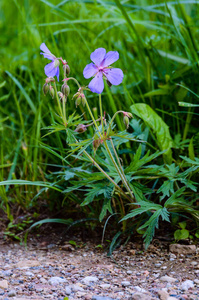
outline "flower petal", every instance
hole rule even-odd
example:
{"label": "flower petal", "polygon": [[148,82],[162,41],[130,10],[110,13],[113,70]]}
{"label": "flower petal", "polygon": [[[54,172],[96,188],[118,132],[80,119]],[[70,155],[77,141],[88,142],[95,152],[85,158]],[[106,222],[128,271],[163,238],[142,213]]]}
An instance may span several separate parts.
{"label": "flower petal", "polygon": [[87,79],[93,76],[98,72],[98,68],[92,63],[89,64],[85,67],[83,72],[83,76]]}
{"label": "flower petal", "polygon": [[41,52],[39,53],[45,56],[44,57],[53,61],[55,60],[55,59],[54,55]]}
{"label": "flower petal", "polygon": [[46,43],[42,43],[40,47],[40,50],[46,53],[47,53],[51,54],[50,50],[49,50],[45,44]]}
{"label": "flower petal", "polygon": [[42,43],[40,47],[40,50],[44,51],[39,53],[43,55],[44,55],[44,57],[48,59],[53,60],[56,58],[50,51],[45,44],[46,43]]}
{"label": "flower petal", "polygon": [[56,67],[56,73],[57,79],[59,82],[59,67],[60,66]]}
{"label": "flower petal", "polygon": [[102,72],[98,72],[96,75],[91,81],[88,86],[93,93],[96,93],[101,94],[104,88],[103,76]]}
{"label": "flower petal", "polygon": [[101,66],[106,67],[107,67],[119,59],[119,53],[116,51],[109,51],[105,56],[103,61],[101,65]]}
{"label": "flower petal", "polygon": [[96,66],[100,66],[100,65],[104,58],[106,53],[106,50],[103,48],[99,48],[97,49],[93,52],[91,53],[90,58],[96,65]]}
{"label": "flower petal", "polygon": [[54,77],[57,73],[57,68],[55,68],[54,63],[55,62],[50,62],[52,63],[47,64],[44,69],[45,71],[46,76],[50,77]]}
{"label": "flower petal", "polygon": [[123,78],[123,71],[121,69],[117,68],[111,68],[109,69],[104,69],[103,74],[104,72],[104,74],[108,80],[112,85],[118,85],[122,82]]}

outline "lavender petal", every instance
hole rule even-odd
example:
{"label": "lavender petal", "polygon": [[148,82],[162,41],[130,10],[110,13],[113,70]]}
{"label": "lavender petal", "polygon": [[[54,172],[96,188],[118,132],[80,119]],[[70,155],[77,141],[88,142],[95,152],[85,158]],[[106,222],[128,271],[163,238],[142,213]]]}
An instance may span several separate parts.
{"label": "lavender petal", "polygon": [[56,73],[57,79],[59,82],[59,67],[60,66],[56,67]]}
{"label": "lavender petal", "polygon": [[53,61],[54,59],[55,61],[55,59],[54,55],[41,52],[39,53],[45,56],[44,57]]}
{"label": "lavender petal", "polygon": [[46,43],[42,43],[40,46],[40,50],[46,53],[47,53],[51,54],[50,50],[49,50],[45,44]]}
{"label": "lavender petal", "polygon": [[104,58],[106,53],[106,50],[103,48],[99,48],[97,49],[93,52],[91,53],[90,58],[96,65],[96,66],[100,66],[100,65]]}
{"label": "lavender petal", "polygon": [[123,71],[121,69],[117,68],[109,68],[111,69],[106,69],[104,70],[104,74],[107,78],[109,82],[113,85],[118,85],[122,82],[123,78]]}
{"label": "lavender petal", "polygon": [[98,72],[96,75],[91,81],[88,86],[93,93],[96,93],[101,94],[104,88],[103,76],[102,72]]}
{"label": "lavender petal", "polygon": [[103,61],[101,65],[101,66],[106,67],[107,67],[119,59],[119,53],[116,51],[109,51],[105,56]]}
{"label": "lavender petal", "polygon": [[93,76],[97,73],[98,69],[93,63],[88,64],[86,67],[85,67],[83,72],[83,76],[87,79]]}
{"label": "lavender petal", "polygon": [[44,69],[45,71],[46,76],[49,77],[55,77],[53,76],[57,75],[57,68],[54,67],[54,62],[50,62],[52,63],[47,64]]}

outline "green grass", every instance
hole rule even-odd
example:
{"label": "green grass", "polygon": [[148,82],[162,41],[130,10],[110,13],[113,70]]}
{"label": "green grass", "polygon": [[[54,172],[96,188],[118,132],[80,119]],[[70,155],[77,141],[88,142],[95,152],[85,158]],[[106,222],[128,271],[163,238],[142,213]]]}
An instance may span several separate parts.
{"label": "green grass", "polygon": [[[71,75],[75,77],[84,85],[88,85],[88,80],[84,79],[82,73],[84,68],[90,61],[90,53],[100,46],[108,50],[118,50],[120,58],[114,66],[121,68],[124,72],[124,79],[123,84],[110,90],[106,88],[102,96],[104,110],[112,116],[117,110],[129,110],[131,105],[138,103],[143,103],[150,106],[168,126],[171,137],[176,146],[172,149],[173,161],[182,168],[182,160],[179,155],[187,156],[192,159],[198,156],[199,151],[198,142],[198,98],[199,92],[198,79],[199,23],[198,19],[199,1],[192,0],[160,1],[141,0],[129,1],[116,0],[112,1],[83,0],[72,1],[56,0],[52,1],[42,0],[11,0],[12,4],[8,1],[2,0],[0,4],[0,32],[1,36],[0,65],[0,140],[1,149],[0,155],[0,180],[10,182],[7,186],[0,185],[0,206],[11,220],[16,204],[26,211],[36,202],[32,200],[36,195],[40,196],[40,185],[11,185],[10,180],[42,181],[47,183],[55,179],[47,177],[52,173],[60,170],[62,166],[67,167],[66,158],[68,148],[63,134],[58,133],[43,137],[48,132],[44,128],[52,123],[56,104],[54,100],[43,96],[42,87],[45,81],[44,68],[46,61],[40,54],[39,46],[44,41],[53,54],[65,58],[71,68]],[[150,126],[144,115],[139,115],[143,122],[150,127],[150,142],[155,149],[160,149],[154,127]],[[71,95],[67,103],[68,115],[76,110],[80,115],[83,109],[75,107],[72,95],[77,92],[75,88],[71,86]],[[91,206],[83,210],[86,215],[99,213],[100,205],[96,204],[96,210]],[[99,115],[98,101],[95,95],[88,94],[88,99],[92,106],[97,107]],[[73,211],[73,201],[78,203],[78,195],[62,196],[64,200],[69,196],[69,202]],[[118,130],[125,130],[121,118],[117,116],[116,121]],[[127,166],[132,158],[132,153],[121,156]],[[179,102],[194,104],[189,107],[179,106]],[[127,146],[135,152],[136,146],[132,143]],[[64,186],[64,182],[58,180],[58,185]]]}

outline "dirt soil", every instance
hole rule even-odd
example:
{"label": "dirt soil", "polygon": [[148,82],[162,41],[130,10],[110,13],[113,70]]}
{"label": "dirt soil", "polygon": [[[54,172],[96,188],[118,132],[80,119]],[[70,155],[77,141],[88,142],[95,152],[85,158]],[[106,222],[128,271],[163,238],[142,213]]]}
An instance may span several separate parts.
{"label": "dirt soil", "polygon": [[28,241],[26,248],[22,245],[4,239],[2,235],[0,237],[0,299],[4,300],[13,299],[19,300],[26,299],[35,299],[39,300],[46,299],[63,300],[67,299],[102,300],[120,299],[143,300],[159,299],[163,300],[188,299],[199,299],[199,256],[197,252],[193,253],[176,254],[169,252],[169,242],[156,238],[146,252],[143,249],[143,245],[141,240],[137,242],[129,242],[126,246],[122,246],[114,251],[111,257],[107,257],[107,250],[101,248],[99,240],[91,239],[84,240],[80,237],[76,236],[65,236],[61,240],[56,234],[49,231],[49,235],[30,235]]}

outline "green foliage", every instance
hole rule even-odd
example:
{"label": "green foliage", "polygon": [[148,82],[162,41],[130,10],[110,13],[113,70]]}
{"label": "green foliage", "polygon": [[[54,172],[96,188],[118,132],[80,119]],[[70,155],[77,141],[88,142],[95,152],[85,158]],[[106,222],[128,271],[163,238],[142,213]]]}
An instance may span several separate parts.
{"label": "green foliage", "polygon": [[[198,29],[199,25],[197,17],[198,3],[194,1],[152,1],[147,0],[119,1],[60,1],[28,1],[14,0],[11,6],[8,1],[2,0],[0,6],[1,59],[0,66],[0,207],[5,213],[9,221],[9,235],[18,236],[18,229],[14,222],[17,204],[24,212],[33,207],[39,207],[41,198],[46,198],[49,208],[61,207],[67,211],[76,209],[76,214],[81,221],[92,218],[105,222],[112,216],[119,217],[109,219],[113,222],[123,221],[115,227],[109,253],[111,254],[121,241],[122,234],[131,230],[132,226],[144,234],[146,248],[155,234],[155,230],[163,219],[167,221],[174,214],[182,214],[181,219],[188,217],[198,226],[199,216],[197,204],[199,175],[198,94]],[[121,116],[117,115],[112,125],[110,134],[116,153],[108,139],[109,154],[103,144],[95,152],[95,163],[88,158],[93,155],[94,128],[90,127],[82,136],[73,131],[79,123],[88,124],[89,114],[82,106],[75,108],[72,96],[77,90],[72,86],[66,105],[67,128],[61,123],[57,102],[42,95],[42,86],[44,82],[43,66],[38,47],[44,41],[54,54],[65,58],[71,67],[71,73],[86,86],[87,82],[82,75],[82,70],[89,61],[89,53],[100,46],[110,50],[117,50],[121,55],[116,67],[122,68],[124,72],[123,84],[116,87],[106,88],[103,94],[103,109],[111,116],[118,110],[132,111],[134,117],[130,122],[128,132],[124,130]],[[98,110],[98,103],[93,94],[88,94],[88,102]],[[119,163],[124,174],[118,175]],[[122,182],[121,176],[126,178],[127,186]],[[95,134],[95,139],[99,138],[99,129]],[[181,228],[178,237],[187,228]],[[131,202],[141,203],[139,207]],[[115,166],[110,155],[116,160]],[[106,130],[110,124],[108,119]],[[99,111],[95,112],[98,119]],[[198,239],[198,230],[195,235]],[[118,162],[116,154],[120,157]],[[136,208],[131,211],[132,206]]]}

